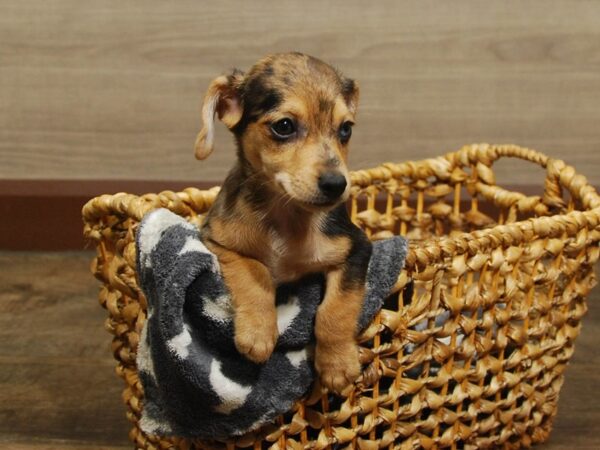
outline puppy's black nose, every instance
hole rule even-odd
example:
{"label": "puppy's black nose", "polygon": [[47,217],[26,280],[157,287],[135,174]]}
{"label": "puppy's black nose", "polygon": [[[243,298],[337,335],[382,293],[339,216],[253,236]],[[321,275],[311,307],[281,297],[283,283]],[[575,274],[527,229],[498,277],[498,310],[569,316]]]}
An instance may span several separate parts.
{"label": "puppy's black nose", "polygon": [[345,190],[347,183],[346,179],[341,173],[337,172],[325,172],[319,177],[318,181],[318,185],[321,192],[328,200],[334,200],[338,198],[342,195]]}

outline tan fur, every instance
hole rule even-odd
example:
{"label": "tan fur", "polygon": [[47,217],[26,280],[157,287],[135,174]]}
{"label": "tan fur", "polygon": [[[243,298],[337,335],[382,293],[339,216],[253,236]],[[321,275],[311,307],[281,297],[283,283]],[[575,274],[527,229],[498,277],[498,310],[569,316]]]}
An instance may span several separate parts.
{"label": "tan fur", "polygon": [[[237,252],[262,262],[270,271],[274,280],[278,283],[296,280],[305,274],[323,271],[344,263],[351,242],[344,236],[328,237],[319,230],[320,221],[318,214],[308,214],[304,211],[298,211],[299,217],[290,217],[289,212],[283,211],[276,206],[283,207],[288,200],[281,198],[273,201],[275,205],[271,211],[267,211],[264,216],[253,213],[243,199],[239,199],[236,204],[236,215],[223,220],[217,216],[211,222],[211,239],[223,248],[235,248]],[[275,225],[276,230],[264,230],[264,219]]]}
{"label": "tan fur", "polygon": [[[286,145],[286,151],[282,153],[280,145],[275,145],[269,135],[267,124],[289,115],[304,118],[306,123],[314,129],[333,127],[331,119],[319,121],[314,119],[308,120],[314,113],[313,109],[297,107],[298,99],[293,97],[284,103],[277,113],[265,115],[260,121],[255,123],[250,126],[247,134],[243,137],[242,144],[248,159],[256,169],[260,168],[269,178],[275,179],[275,175],[280,173],[287,174],[291,180],[289,187],[275,184],[280,191],[300,200],[309,202],[315,195],[315,188],[319,174],[332,159],[337,159],[340,171],[349,179],[348,171],[346,167],[347,155],[347,149],[331,138],[325,138],[319,134],[295,141]],[[336,119],[337,123],[352,119],[347,110],[340,109],[347,113]],[[348,188],[343,200],[347,199],[349,192]],[[340,98],[336,102],[343,102]]]}
{"label": "tan fur", "polygon": [[212,153],[214,146],[214,119],[216,114],[227,127],[232,128],[239,121],[242,112],[238,100],[232,92],[232,87],[231,80],[225,76],[221,76],[212,81],[205,96],[202,109],[202,117],[203,125],[196,139],[195,146],[195,154],[196,158],[201,160],[205,159]]}
{"label": "tan fur", "polygon": [[277,329],[277,318],[274,300],[275,294],[275,288],[268,268],[255,259],[243,257],[236,253],[214,244],[209,243],[208,247],[217,257],[219,261],[223,278],[230,291],[235,312],[234,323],[236,348],[243,354],[253,361],[259,363],[266,361],[273,351],[278,336]]}
{"label": "tan fur", "polygon": [[315,328],[315,334],[317,338],[317,344],[315,356],[315,367],[321,375],[321,380],[324,385],[336,391],[340,391],[357,378],[360,373],[360,365],[358,359],[358,352],[355,342],[357,319],[360,313],[364,291],[364,286],[358,286],[351,290],[343,290],[341,281],[342,273],[340,269],[330,271],[327,276],[327,284],[325,297],[317,313]]}
{"label": "tan fur", "polygon": [[[242,117],[244,105],[236,93],[245,80],[270,71],[269,87],[285,94],[276,108],[265,113],[249,124],[242,134],[237,137],[244,161],[251,169],[239,165],[233,170],[206,219],[202,233],[209,249],[217,255],[225,281],[231,293],[235,311],[235,342],[239,351],[255,362],[263,362],[270,356],[277,339],[275,287],[278,283],[295,280],[309,273],[322,272],[327,274],[326,297],[318,313],[316,366],[324,386],[334,390],[341,390],[358,376],[360,369],[354,335],[363,295],[363,287],[342,289],[342,269],[353,242],[345,235],[328,236],[322,231],[325,214],[333,205],[325,207],[316,204],[319,174],[333,167],[346,177],[348,185],[347,144],[340,141],[337,134],[341,123],[354,120],[358,95],[357,87],[347,99],[340,92],[339,75],[324,63],[299,53],[267,57],[258,63],[243,78],[237,71],[234,76],[217,78],[210,86],[203,107],[203,126],[196,143],[196,156],[203,160],[213,149],[213,119],[216,114],[233,131]],[[302,127],[297,138],[288,142],[279,142],[273,139],[269,126],[279,119],[293,117]],[[254,201],[252,193],[259,190],[268,191],[267,201]],[[350,193],[348,186],[337,203],[345,201]]]}

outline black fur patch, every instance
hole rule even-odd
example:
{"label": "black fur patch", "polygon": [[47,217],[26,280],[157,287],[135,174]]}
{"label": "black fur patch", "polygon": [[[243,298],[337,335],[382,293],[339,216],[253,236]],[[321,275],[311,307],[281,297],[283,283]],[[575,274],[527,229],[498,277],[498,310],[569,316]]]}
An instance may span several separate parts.
{"label": "black fur patch", "polygon": [[359,286],[364,285],[368,266],[372,251],[372,245],[364,233],[355,225],[351,221],[345,204],[341,204],[330,212],[322,226],[323,233],[330,237],[339,236],[347,236],[352,242],[350,250],[343,268],[342,285],[342,290],[350,290]]}
{"label": "black fur patch", "polygon": [[320,97],[319,100],[319,112],[324,113],[333,109],[333,103],[331,100]]}
{"label": "black fur patch", "polygon": [[320,230],[327,236],[332,237],[342,235],[348,235],[355,231],[361,232],[351,221],[348,214],[347,206],[342,203],[330,211]]}
{"label": "black fur patch", "polygon": [[241,96],[243,112],[240,120],[237,125],[233,128],[234,133],[238,135],[242,134],[250,123],[255,122],[263,115],[267,112],[275,108],[283,101],[283,94],[273,87],[269,81],[269,76],[262,73],[247,81],[241,88],[242,91]]}
{"label": "black fur patch", "polygon": [[220,193],[217,197],[214,204],[206,218],[203,227],[210,231],[210,224],[212,213],[225,218],[231,218],[236,215],[239,200],[245,201],[248,205],[255,210],[265,210],[272,199],[272,195],[262,178],[257,178],[256,175],[248,162],[243,156],[243,151],[241,155],[239,162],[231,169],[224,182]]}
{"label": "black fur patch", "polygon": [[263,74],[266,76],[272,76],[274,73],[274,71],[272,63],[266,63],[263,69]]}
{"label": "black fur patch", "polygon": [[246,188],[243,192],[243,199],[255,210],[262,211],[266,210],[273,198],[273,194],[266,185],[264,179],[252,178],[247,184]]}
{"label": "black fur patch", "polygon": [[344,266],[344,270],[342,278],[342,289],[347,291],[365,284],[367,271],[372,252],[372,244],[363,233],[352,236],[352,245]]}
{"label": "black fur patch", "polygon": [[244,72],[239,69],[235,68],[233,68],[230,75],[227,76],[229,83],[233,85],[236,79],[240,79],[243,77],[244,73]]}
{"label": "black fur patch", "polygon": [[339,159],[334,157],[327,160],[327,167],[334,168],[341,166],[339,165],[341,164]]}
{"label": "black fur patch", "polygon": [[244,178],[242,166],[242,162],[234,166],[226,178],[223,184],[223,196],[219,195],[216,201],[218,202],[222,200],[221,206],[224,217],[231,217],[235,210],[237,200],[239,197],[241,189],[241,182]]}
{"label": "black fur patch", "polygon": [[356,84],[353,79],[344,78],[342,81],[341,91],[344,98],[348,103],[356,90]]}

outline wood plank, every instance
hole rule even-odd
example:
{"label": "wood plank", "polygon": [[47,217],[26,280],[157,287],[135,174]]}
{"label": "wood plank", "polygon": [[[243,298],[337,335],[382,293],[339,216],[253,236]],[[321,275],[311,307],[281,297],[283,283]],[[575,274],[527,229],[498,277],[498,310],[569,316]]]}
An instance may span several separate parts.
{"label": "wood plank", "polygon": [[89,252],[50,254],[0,252],[0,327],[0,447],[7,448],[3,441],[16,442],[10,445],[16,449],[28,447],[17,443],[24,440],[44,448],[72,448],[57,441],[66,440],[91,444],[91,449],[127,444],[128,425],[121,399],[123,384],[114,374],[115,363],[110,352],[110,336],[102,327],[107,313],[99,307],[96,299],[99,285],[88,270],[93,253]]}
{"label": "wood plank", "polygon": [[121,445],[117,446],[113,445],[108,446],[106,445],[92,445],[70,441],[61,440],[36,442],[15,442],[3,441],[0,437],[0,443],[4,450],[126,450],[130,450],[133,445]]}
{"label": "wood plank", "polygon": [[[386,0],[366,5],[358,0],[347,0],[343,8],[315,0],[280,2],[257,2],[242,8],[233,0],[208,3],[185,1],[174,3],[132,1],[126,4],[114,0],[86,6],[74,0],[46,3],[10,0],[4,5],[0,23],[0,178],[30,178],[198,180],[221,180],[234,160],[233,142],[223,127],[219,127],[216,153],[206,162],[196,163],[191,148],[198,128],[200,100],[211,78],[234,66],[246,68],[265,53],[294,49],[311,53],[339,67],[361,83],[361,105],[351,156],[352,168],[370,167],[385,162],[434,156],[472,142],[514,143],[533,147],[574,164],[596,184],[600,183],[600,120],[599,33],[600,3],[559,0],[448,3]],[[526,164],[506,165],[498,176],[507,183],[523,183],[531,175]]]}
{"label": "wood plank", "polygon": [[219,181],[198,182],[193,180],[187,181],[165,180],[120,180],[116,179],[102,180],[74,180],[64,179],[60,180],[40,179],[33,180],[29,179],[0,179],[0,197],[42,197],[49,198],[72,197],[78,196],[90,198],[106,194],[114,194],[120,192],[124,192],[137,195],[141,195],[149,193],[157,193],[168,190],[178,192],[190,187],[201,189],[208,189],[218,185]]}
{"label": "wood plank", "polygon": [[0,249],[7,250],[80,250],[86,246],[83,236],[83,223],[81,217],[82,206],[92,198],[107,193],[127,192],[134,194],[156,193],[167,190],[180,191],[191,186],[204,189],[214,186],[217,182],[202,183],[194,182],[126,180],[95,180],[91,181],[71,180],[0,180],[0,216],[4,218],[0,223]]}

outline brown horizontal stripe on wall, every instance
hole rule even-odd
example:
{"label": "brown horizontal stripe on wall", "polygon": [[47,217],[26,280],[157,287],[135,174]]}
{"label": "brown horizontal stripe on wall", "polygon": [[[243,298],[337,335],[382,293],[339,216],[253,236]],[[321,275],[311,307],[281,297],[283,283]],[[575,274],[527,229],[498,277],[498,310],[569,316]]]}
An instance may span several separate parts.
{"label": "brown horizontal stripe on wall", "polygon": [[[200,182],[118,180],[0,180],[0,250],[77,250],[85,247],[82,231],[81,209],[88,200],[98,195],[126,192],[138,195],[168,190],[179,191],[191,186],[203,189],[218,185],[220,181]],[[507,189],[531,195],[540,194],[540,186],[524,185],[526,186],[506,186]]]}
{"label": "brown horizontal stripe on wall", "polygon": [[0,180],[0,250],[79,250],[85,247],[82,231],[83,227],[81,212],[83,205],[92,198],[104,194],[124,192],[140,195],[146,193],[169,190],[178,191],[191,186],[204,189],[220,184],[217,182],[146,181],[130,180]]}
{"label": "brown horizontal stripe on wall", "polygon": [[125,192],[139,195],[152,192],[158,192],[167,190],[178,191],[192,186],[201,189],[206,189],[218,185],[220,181],[207,181],[203,182],[193,181],[181,181],[157,180],[153,181],[139,180],[48,180],[42,179],[36,180],[17,179],[13,180],[0,180],[0,197],[13,196],[17,197],[28,196],[57,197],[87,196],[90,198],[104,194],[110,194],[120,192]]}

